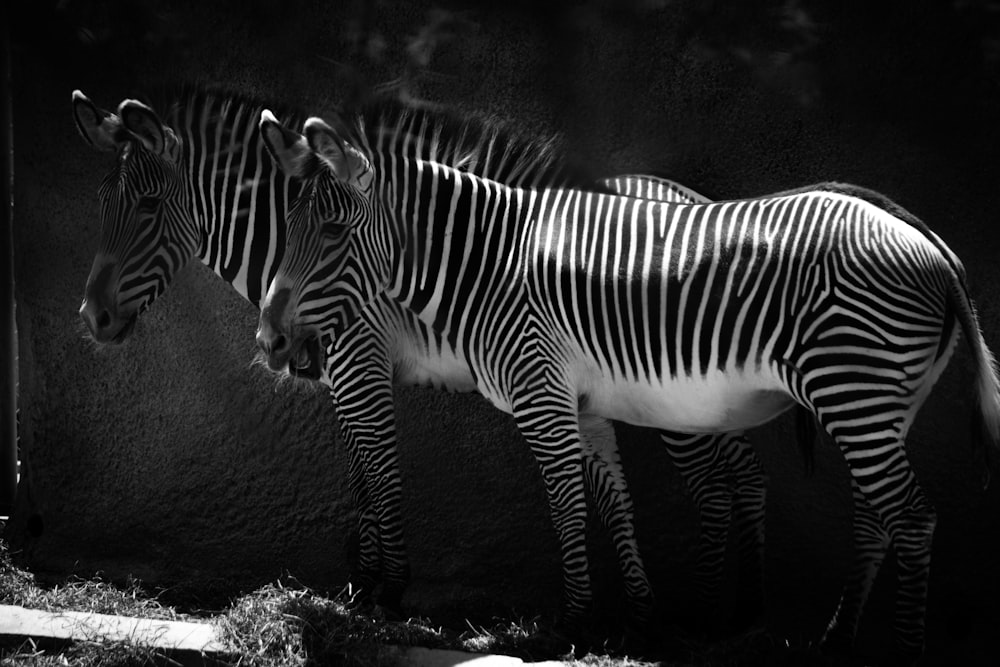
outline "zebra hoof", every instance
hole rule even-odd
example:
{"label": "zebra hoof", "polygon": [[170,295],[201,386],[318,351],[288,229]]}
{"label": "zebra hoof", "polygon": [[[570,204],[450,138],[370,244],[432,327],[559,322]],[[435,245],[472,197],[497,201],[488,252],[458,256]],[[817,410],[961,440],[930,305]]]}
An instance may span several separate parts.
{"label": "zebra hoof", "polygon": [[911,667],[916,664],[923,654],[923,650],[919,647],[906,646],[902,647],[897,645],[888,659],[885,664],[891,667]]}
{"label": "zebra hoof", "polygon": [[649,630],[652,625],[652,620],[654,616],[655,600],[651,594],[646,596],[638,597],[630,600],[628,606],[628,612],[625,619],[626,629],[644,629]]}
{"label": "zebra hoof", "polygon": [[400,607],[391,607],[376,603],[372,607],[369,613],[370,616],[380,621],[396,623],[405,621],[407,617]]}
{"label": "zebra hoof", "polygon": [[[572,656],[576,656],[578,651],[577,645],[571,637],[567,636],[561,631],[554,628],[540,628],[529,636],[519,641],[517,645],[517,652],[527,659],[535,661],[562,659]],[[579,653],[580,657],[585,653]]]}
{"label": "zebra hoof", "polygon": [[713,615],[696,607],[682,614],[675,614],[668,620],[672,636],[683,637],[687,640],[697,643],[707,643],[723,639],[725,634],[718,618],[718,614]]}
{"label": "zebra hoof", "polygon": [[655,652],[656,636],[648,622],[641,627],[637,628],[626,625],[623,635],[616,641],[610,639],[604,643],[604,648],[611,656],[641,660]]}
{"label": "zebra hoof", "polygon": [[393,622],[404,622],[408,617],[400,605],[384,605],[378,602],[375,606],[379,616],[383,620]]}
{"label": "zebra hoof", "polygon": [[668,662],[683,662],[690,658],[693,647],[707,647],[707,643],[691,634],[681,626],[675,623],[670,623],[661,627],[655,643],[655,652],[657,657]]}
{"label": "zebra hoof", "polygon": [[726,633],[731,636],[735,636],[758,632],[763,630],[766,626],[766,622],[763,607],[759,602],[749,602],[744,604],[738,604],[729,619],[726,625]]}
{"label": "zebra hoof", "polygon": [[557,619],[555,623],[548,632],[554,640],[561,641],[566,649],[565,653],[571,653],[578,658],[586,654],[594,643],[594,634],[589,625],[589,618],[585,615],[563,615]]}
{"label": "zebra hoof", "polygon": [[386,606],[396,607],[400,606],[404,592],[404,588],[392,586],[385,584],[377,597],[379,604]]}
{"label": "zebra hoof", "polygon": [[361,575],[357,575],[352,577],[350,582],[343,589],[341,596],[345,601],[345,605],[348,609],[356,611],[363,611],[372,607],[375,603],[375,592],[378,586],[376,577]]}
{"label": "zebra hoof", "polygon": [[847,661],[854,655],[853,637],[849,632],[839,631],[838,626],[834,625],[828,629],[819,642],[819,646],[820,652],[824,655],[840,661]]}

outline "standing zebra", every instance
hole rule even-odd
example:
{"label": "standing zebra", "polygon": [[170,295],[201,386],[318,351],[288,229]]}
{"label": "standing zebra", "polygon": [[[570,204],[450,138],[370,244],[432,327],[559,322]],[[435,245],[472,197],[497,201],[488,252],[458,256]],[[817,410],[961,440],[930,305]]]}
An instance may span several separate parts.
{"label": "standing zebra", "polygon": [[[80,313],[94,340],[104,343],[125,341],[139,315],[164,291],[175,273],[195,255],[257,307],[284,251],[286,203],[298,193],[298,186],[262,157],[264,149],[257,126],[261,105],[224,93],[190,90],[178,97],[165,124],[151,108],[135,100],[123,100],[115,113],[100,109],[78,90],[73,93],[74,119],[83,138],[95,148],[117,152],[117,161],[100,186],[102,232]],[[309,340],[301,357],[283,365],[293,374],[321,379],[329,386],[348,453],[350,488],[359,513],[361,548],[354,583],[367,592],[382,577],[381,604],[397,608],[409,575],[401,519],[401,482],[397,459],[391,383],[429,385],[454,391],[474,391],[477,387],[468,368],[448,342],[393,300],[383,297],[366,306],[359,320],[323,351],[325,363],[316,361],[321,352],[318,338]],[[696,456],[706,444],[664,434],[677,440],[671,448],[688,473],[687,480],[699,506],[706,538],[699,572],[706,591],[716,590],[729,518],[728,472],[736,481],[734,509],[740,530],[740,549],[753,609],[759,609],[764,487],[758,460],[738,433],[718,437],[727,460],[719,464],[715,445],[703,450],[713,455],[703,462]],[[632,506],[610,422],[596,416],[586,417],[586,482],[595,498],[599,516],[612,535],[623,566],[630,600],[637,616],[648,615],[652,595],[634,537]],[[640,188],[642,197],[691,201],[699,196],[673,183],[647,178],[621,177],[607,181],[607,188]],[[549,156],[532,166],[525,155],[512,163],[484,161],[481,167],[514,183],[530,184],[541,174],[552,179]],[[493,124],[461,122],[464,141],[519,145]],[[582,180],[556,168],[553,183],[584,185]],[[401,113],[403,107],[385,102],[378,113]],[[411,119],[445,119],[425,110]]]}
{"label": "standing zebra", "polygon": [[[977,424],[994,445],[1000,433],[1000,382],[969,298],[962,263],[928,227],[881,195],[852,186],[830,184],[755,199],[705,204],[672,204],[562,188],[517,188],[479,177],[413,150],[414,141],[429,142],[448,155],[445,131],[417,136],[342,117],[336,132],[317,117],[306,121],[304,136],[281,126],[268,111],[260,124],[267,146],[283,169],[303,183],[302,194],[290,207],[288,248],[263,303],[257,341],[279,366],[311,335],[338,335],[367,303],[385,292],[442,334],[470,361],[479,390],[500,408],[512,413],[544,471],[552,518],[562,549],[567,619],[581,619],[591,597],[584,537],[583,469],[578,417],[580,413],[691,433],[718,433],[763,424],[797,403],[811,411],[844,455],[860,496],[855,532],[870,532],[869,546],[893,544],[899,572],[894,635],[896,656],[910,661],[922,651],[931,538],[936,518],[907,461],[903,442],[915,416],[953,353],[960,328],[976,361]],[[851,644],[867,587],[858,599],[842,603],[827,631],[826,642]],[[881,558],[866,563],[872,570],[861,583],[870,582]]]}

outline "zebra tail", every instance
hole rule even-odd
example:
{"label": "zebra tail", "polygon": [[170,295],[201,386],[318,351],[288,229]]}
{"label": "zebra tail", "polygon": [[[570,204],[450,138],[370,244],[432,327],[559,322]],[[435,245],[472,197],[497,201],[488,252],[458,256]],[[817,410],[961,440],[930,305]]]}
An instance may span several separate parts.
{"label": "zebra tail", "polygon": [[984,479],[984,488],[989,482],[990,469],[989,448],[1000,449],[1000,376],[998,372],[996,358],[987,345],[980,328],[974,305],[961,278],[957,276],[953,294],[952,306],[972,354],[976,370],[976,403],[972,419],[972,435],[973,443],[977,450],[983,451],[987,464]]}

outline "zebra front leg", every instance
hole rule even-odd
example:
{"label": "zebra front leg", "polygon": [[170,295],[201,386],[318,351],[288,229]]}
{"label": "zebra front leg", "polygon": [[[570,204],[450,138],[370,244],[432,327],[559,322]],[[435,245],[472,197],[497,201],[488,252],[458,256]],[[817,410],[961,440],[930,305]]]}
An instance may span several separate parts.
{"label": "zebra front leg", "polygon": [[563,601],[555,630],[579,647],[585,636],[585,623],[589,618],[592,606],[592,592],[586,548],[586,528],[587,510],[584,486],[585,475],[575,401],[571,399],[559,402],[551,396],[551,385],[547,385],[540,396],[535,394],[512,401],[513,415],[540,468],[547,497],[551,517],[560,547],[563,576]]}
{"label": "zebra front leg", "polygon": [[851,482],[854,503],[853,528],[853,561],[837,608],[820,643],[826,649],[835,654],[847,654],[852,651],[861,613],[888,548],[890,538],[883,528],[881,519],[859,488],[857,480],[852,475]]}
{"label": "zebra front leg", "polygon": [[391,613],[401,614],[401,598],[410,578],[410,569],[403,536],[402,505],[402,484],[398,462],[391,368],[387,362],[376,361],[366,364],[364,359],[353,358],[331,372],[341,423],[346,424],[353,437],[356,461],[350,463],[363,474],[368,500],[377,518],[381,559],[382,589],[378,597],[378,603]]}
{"label": "zebra front leg", "polygon": [[595,504],[602,524],[611,535],[622,570],[632,625],[641,630],[645,628],[651,619],[654,601],[653,594],[638,547],[634,526],[634,507],[622,466],[614,429],[610,421],[597,416],[581,414],[579,418],[587,485]]}
{"label": "zebra front leg", "polygon": [[733,499],[733,517],[738,557],[738,590],[735,609],[730,622],[730,631],[739,632],[763,624],[765,608],[765,595],[763,578],[765,519],[766,480],[759,458],[743,432],[732,432],[717,436],[731,476],[734,490]]}
{"label": "zebra front leg", "polygon": [[370,501],[365,473],[355,438],[349,424],[344,421],[338,409],[337,413],[348,461],[348,486],[354,502],[358,520],[358,537],[357,552],[350,580],[350,589],[355,603],[364,604],[372,595],[381,578],[381,542],[379,534],[378,517]]}
{"label": "zebra front leg", "polygon": [[732,496],[727,477],[728,470],[718,443],[718,436],[711,434],[694,435],[660,431],[661,439],[683,478],[699,511],[700,521],[700,553],[695,569],[695,579],[699,600],[699,607],[696,622],[705,628],[717,612],[719,602],[724,560],[732,509]]}

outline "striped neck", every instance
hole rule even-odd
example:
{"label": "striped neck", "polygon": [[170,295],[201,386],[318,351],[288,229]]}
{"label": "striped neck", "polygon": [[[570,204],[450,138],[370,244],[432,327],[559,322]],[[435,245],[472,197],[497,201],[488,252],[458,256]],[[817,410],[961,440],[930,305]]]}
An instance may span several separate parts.
{"label": "striped neck", "polygon": [[[258,129],[258,123],[263,104],[221,93],[196,91],[186,94],[172,106],[169,121],[181,140],[183,164],[186,172],[188,210],[199,237],[198,258],[258,308],[283,254],[285,245],[285,212],[289,201],[297,195],[299,188],[279,171],[268,157]],[[301,115],[285,114],[289,121],[301,128]]]}
{"label": "striped neck", "polygon": [[[522,267],[524,240],[540,190],[515,188],[435,163],[418,160],[405,160],[405,169],[396,172],[407,186],[384,179],[377,184],[387,216],[387,228],[371,236],[390,240],[389,277],[388,294],[452,340],[463,339],[460,318],[472,309],[497,307],[516,297],[509,288],[518,282],[511,277]],[[504,258],[504,265],[491,264],[489,258]],[[377,243],[366,238],[361,243]]]}

